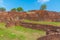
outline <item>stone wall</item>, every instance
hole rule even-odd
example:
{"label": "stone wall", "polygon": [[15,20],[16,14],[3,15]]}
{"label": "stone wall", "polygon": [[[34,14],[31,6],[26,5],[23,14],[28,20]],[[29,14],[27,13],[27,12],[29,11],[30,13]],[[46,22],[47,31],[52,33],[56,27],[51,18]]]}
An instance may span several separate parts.
{"label": "stone wall", "polygon": [[50,25],[36,24],[30,23],[22,22],[19,20],[26,19],[27,19],[35,21],[49,21],[60,22],[60,13],[56,12],[53,12],[42,10],[37,11],[39,10],[35,11],[30,11],[30,14],[25,12],[0,12],[0,22],[3,22],[7,24],[5,25],[6,27],[17,26],[21,26],[26,28],[30,28],[39,30],[43,30],[46,31],[47,36],[43,37],[42,37],[36,40],[56,40],[54,39],[59,40],[60,40],[59,36],[60,38],[60,34],[56,34],[52,35],[54,33],[60,33],[60,27]]}
{"label": "stone wall", "polygon": [[0,12],[0,22],[11,21],[19,20],[24,19],[26,19],[36,21],[49,21],[60,22],[60,13],[58,12],[54,12],[43,10],[38,10],[36,11],[24,12]]}
{"label": "stone wall", "polygon": [[56,33],[56,34],[47,35],[43,37],[38,38],[37,40],[60,40],[60,34]]}
{"label": "stone wall", "polygon": [[[55,12],[43,10],[39,10],[37,11],[29,11],[32,12],[28,15],[31,15],[28,17],[31,17],[29,20],[34,20],[34,17],[33,17],[35,14],[35,19],[37,19],[38,22],[38,20],[41,21],[49,21],[60,22],[60,13],[59,12]],[[31,13],[35,12],[34,14]],[[31,19],[31,18],[32,18],[33,19]]]}
{"label": "stone wall", "polygon": [[40,30],[49,31],[47,30],[55,32],[56,30],[56,32],[60,31],[60,27],[49,25],[38,24],[28,23],[24,22],[20,22],[20,26],[22,26],[28,28],[36,29]]}

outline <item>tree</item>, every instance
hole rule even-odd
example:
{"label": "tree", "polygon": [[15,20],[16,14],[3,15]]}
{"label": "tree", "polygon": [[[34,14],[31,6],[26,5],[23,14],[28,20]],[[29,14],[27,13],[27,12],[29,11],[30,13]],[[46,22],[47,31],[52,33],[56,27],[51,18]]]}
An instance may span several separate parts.
{"label": "tree", "polygon": [[23,11],[23,8],[22,7],[18,7],[17,10],[19,12]]}
{"label": "tree", "polygon": [[13,8],[10,10],[16,12],[16,8]]}
{"label": "tree", "polygon": [[47,8],[46,4],[42,4],[40,10],[45,10]]}
{"label": "tree", "polygon": [[6,9],[2,7],[1,6],[0,11],[6,11]]}

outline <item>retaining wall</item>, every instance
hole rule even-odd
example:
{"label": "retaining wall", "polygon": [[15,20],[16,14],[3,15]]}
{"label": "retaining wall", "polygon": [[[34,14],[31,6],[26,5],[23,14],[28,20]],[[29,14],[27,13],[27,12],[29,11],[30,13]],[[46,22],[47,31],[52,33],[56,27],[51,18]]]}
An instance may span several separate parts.
{"label": "retaining wall", "polygon": [[60,40],[60,34],[56,33],[58,34],[53,34],[42,37],[41,37],[36,40]]}
{"label": "retaining wall", "polygon": [[49,25],[38,24],[28,23],[24,22],[20,22],[20,25],[24,27],[29,28],[41,30],[48,31],[46,30],[55,31],[60,31],[60,27]]}

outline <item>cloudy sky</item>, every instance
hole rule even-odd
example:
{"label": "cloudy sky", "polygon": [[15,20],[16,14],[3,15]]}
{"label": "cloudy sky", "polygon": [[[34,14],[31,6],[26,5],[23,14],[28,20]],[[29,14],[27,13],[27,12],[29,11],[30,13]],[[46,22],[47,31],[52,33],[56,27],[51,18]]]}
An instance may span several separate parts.
{"label": "cloudy sky", "polygon": [[8,11],[13,8],[22,7],[24,7],[22,8],[26,11],[31,10],[39,10],[41,5],[44,4],[48,5],[47,6],[47,10],[52,11],[60,11],[60,0],[0,0],[0,7],[5,7],[7,10]]}

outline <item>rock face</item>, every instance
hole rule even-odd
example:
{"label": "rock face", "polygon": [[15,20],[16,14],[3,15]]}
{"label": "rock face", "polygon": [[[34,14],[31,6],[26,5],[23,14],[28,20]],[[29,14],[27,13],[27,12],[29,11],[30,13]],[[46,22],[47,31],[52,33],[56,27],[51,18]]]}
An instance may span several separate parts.
{"label": "rock face", "polygon": [[38,40],[60,40],[60,34],[56,33],[58,34],[53,34],[42,37],[37,39]]}
{"label": "rock face", "polygon": [[48,25],[38,24],[28,23],[24,22],[20,22],[20,25],[24,27],[29,28],[41,30],[47,31],[48,33],[48,31],[51,32],[60,32],[60,27],[52,26],[53,25]]}
{"label": "rock face", "polygon": [[[37,20],[42,21],[56,21],[60,22],[60,13],[58,12],[54,12],[43,10],[39,10],[37,11],[29,11],[32,12],[30,13],[35,12],[34,15],[31,14],[30,16],[32,16],[31,18],[33,18],[32,21],[34,18],[33,17],[35,15],[36,15],[35,18],[36,19],[37,17]],[[30,20],[32,19],[28,19]]]}
{"label": "rock face", "polygon": [[[54,22],[60,22],[60,13],[59,12],[51,12],[51,11],[46,11],[46,10],[33,10],[33,11],[29,11],[29,12],[14,12],[12,11],[12,12],[0,12],[0,22],[3,22],[7,24],[5,25],[6,27],[10,27],[10,26],[23,26],[27,28],[38,29],[38,30],[43,30],[46,31],[46,34],[47,36],[42,37],[37,39],[37,40],[60,40],[60,34],[54,34],[54,33],[60,33],[60,27],[51,26],[51,25],[40,25],[40,24],[24,23],[24,22],[21,22],[21,20],[28,19],[28,20],[33,20],[33,21],[50,21],[51,23],[53,20]],[[53,34],[53,35],[52,35]]]}
{"label": "rock face", "polygon": [[20,22],[20,24],[22,27],[35,29],[39,30],[43,30],[46,31],[46,36],[41,37],[36,40],[60,40],[60,27],[58,27],[50,25],[46,25],[36,24],[23,22]]}
{"label": "rock face", "polygon": [[43,10],[33,10],[35,11],[23,12],[0,12],[0,21],[8,20],[12,21],[15,20],[26,19],[38,21],[56,21],[60,22],[60,13],[56,12],[54,12]]}
{"label": "rock face", "polygon": [[[60,13],[58,12],[54,12],[43,10],[31,10],[33,11],[25,12],[16,12],[10,11],[12,12],[0,12],[0,22],[5,22],[6,24],[10,22],[11,24],[11,21],[14,25],[17,24],[15,25],[19,24],[20,20],[25,19],[36,21],[51,21],[49,22],[53,21],[56,22],[60,22]],[[17,23],[17,21],[18,21],[18,22]]]}

